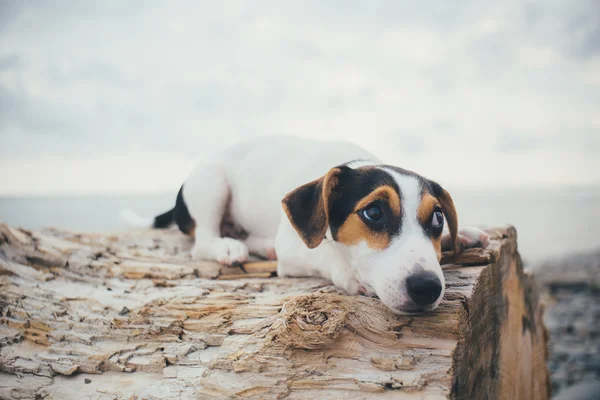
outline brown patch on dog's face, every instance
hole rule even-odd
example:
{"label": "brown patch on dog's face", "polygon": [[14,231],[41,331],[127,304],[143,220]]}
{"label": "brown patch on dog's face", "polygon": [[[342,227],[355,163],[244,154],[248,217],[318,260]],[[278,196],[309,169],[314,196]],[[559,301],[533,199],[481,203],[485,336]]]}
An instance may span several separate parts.
{"label": "brown patch on dog's face", "polygon": [[423,195],[419,206],[417,211],[417,215],[420,222],[424,225],[428,223],[435,208],[439,206],[439,201],[434,197],[430,194],[426,192]]}
{"label": "brown patch on dog's face", "polygon": [[[435,210],[441,208],[439,201],[433,196],[429,192],[423,193],[421,201],[417,211],[417,217],[419,222],[425,229],[427,231],[431,223],[432,217]],[[441,235],[429,235],[439,261],[441,258],[441,243]]]}
{"label": "brown patch on dog's face", "polygon": [[[362,241],[366,242],[368,247],[375,250],[383,250],[389,246],[391,238],[391,232],[387,229],[381,229],[390,226],[396,226],[397,224],[389,222],[399,221],[401,210],[400,199],[396,190],[388,185],[382,185],[357,202],[353,213],[349,214],[347,218],[337,231],[337,241],[349,245],[355,245]],[[366,209],[374,206],[380,209],[382,221],[370,221],[360,214]]]}
{"label": "brown patch on dog's face", "polygon": [[355,213],[362,209],[366,207],[377,200],[383,200],[387,202],[391,210],[396,216],[400,216],[400,199],[398,194],[395,189],[388,185],[384,185],[374,190],[358,202],[355,208]]}
{"label": "brown patch on dog's face", "polygon": [[376,232],[368,228],[357,214],[351,214],[338,231],[337,241],[347,245],[354,245],[364,240],[370,249],[382,250],[388,247],[391,238],[387,232]]}

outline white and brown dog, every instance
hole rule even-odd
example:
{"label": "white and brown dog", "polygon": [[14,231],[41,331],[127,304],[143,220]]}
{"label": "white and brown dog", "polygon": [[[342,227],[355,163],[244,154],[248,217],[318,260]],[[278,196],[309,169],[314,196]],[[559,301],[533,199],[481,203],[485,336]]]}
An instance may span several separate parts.
{"label": "white and brown dog", "polygon": [[[450,194],[438,184],[410,171],[384,164],[362,148],[346,142],[326,142],[289,137],[262,137],[233,146],[197,166],[181,187],[173,209],[146,222],[156,228],[166,228],[175,222],[183,232],[195,237],[192,258],[215,260],[223,264],[246,262],[250,253],[278,261],[278,276],[322,276],[352,295],[361,293],[378,296],[395,313],[407,313],[436,309],[444,294],[444,277],[439,263],[442,250],[487,245],[488,234],[476,228],[458,229],[457,213]],[[443,234],[444,218],[450,228]]]}

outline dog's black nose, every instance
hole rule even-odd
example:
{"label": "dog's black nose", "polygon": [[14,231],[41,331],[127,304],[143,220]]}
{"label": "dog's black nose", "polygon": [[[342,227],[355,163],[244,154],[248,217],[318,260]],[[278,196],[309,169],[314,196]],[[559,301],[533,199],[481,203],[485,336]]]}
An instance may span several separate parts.
{"label": "dog's black nose", "polygon": [[410,297],[416,304],[423,307],[428,306],[436,302],[441,294],[442,288],[440,279],[432,272],[420,272],[407,277],[407,290]]}

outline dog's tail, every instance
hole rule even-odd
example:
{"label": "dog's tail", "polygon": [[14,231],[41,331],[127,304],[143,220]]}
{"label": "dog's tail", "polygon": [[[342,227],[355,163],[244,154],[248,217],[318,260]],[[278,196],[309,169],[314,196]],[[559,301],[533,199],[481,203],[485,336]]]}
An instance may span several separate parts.
{"label": "dog's tail", "polygon": [[158,229],[162,229],[167,228],[174,223],[174,208],[153,218],[145,218],[140,216],[133,211],[128,209],[123,209],[120,214],[120,220],[130,227],[141,228],[148,228],[150,227]]}

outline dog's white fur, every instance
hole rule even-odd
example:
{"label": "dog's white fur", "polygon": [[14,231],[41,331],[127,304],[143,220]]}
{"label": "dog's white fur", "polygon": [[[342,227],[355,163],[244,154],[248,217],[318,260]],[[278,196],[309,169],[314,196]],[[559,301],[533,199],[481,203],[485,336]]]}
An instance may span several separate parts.
{"label": "dog's white fur", "polygon": [[[195,241],[191,256],[195,259],[212,259],[224,264],[246,261],[250,252],[272,259],[278,257],[278,276],[322,276],[350,294],[366,293],[378,295],[389,308],[398,313],[406,311],[410,303],[405,282],[415,264],[419,264],[424,270],[434,272],[444,288],[444,277],[431,241],[424,233],[417,220],[417,211],[421,198],[421,190],[417,178],[387,169],[402,191],[402,207],[403,213],[401,234],[394,237],[385,250],[370,249],[365,242],[350,246],[333,241],[329,230],[323,243],[310,250],[302,240],[283,211],[281,201],[288,192],[327,173],[332,167],[355,160],[348,165],[352,168],[383,165],[376,157],[358,146],[345,142],[328,142],[290,137],[262,137],[238,144],[218,153],[195,168],[183,185],[183,197],[192,217],[196,222]],[[250,234],[244,241],[220,237],[220,223],[227,206],[234,222]],[[487,235],[476,228],[460,229],[461,240],[467,244],[471,241],[484,241]],[[443,292],[430,309],[436,308],[443,296]]]}
{"label": "dog's white fur", "polygon": [[[196,222],[195,238],[196,242],[191,255],[196,259],[214,259],[223,263],[244,262],[250,252],[266,257],[276,251],[280,261],[285,252],[277,251],[275,242],[283,225],[290,225],[281,206],[281,201],[286,194],[297,187],[323,175],[332,167],[355,159],[376,159],[372,155],[355,145],[344,142],[322,142],[292,137],[262,137],[235,145],[219,153],[195,167],[183,185],[183,195],[191,215]],[[251,234],[244,242],[220,237],[220,223],[228,201],[230,215],[236,224]]]}

